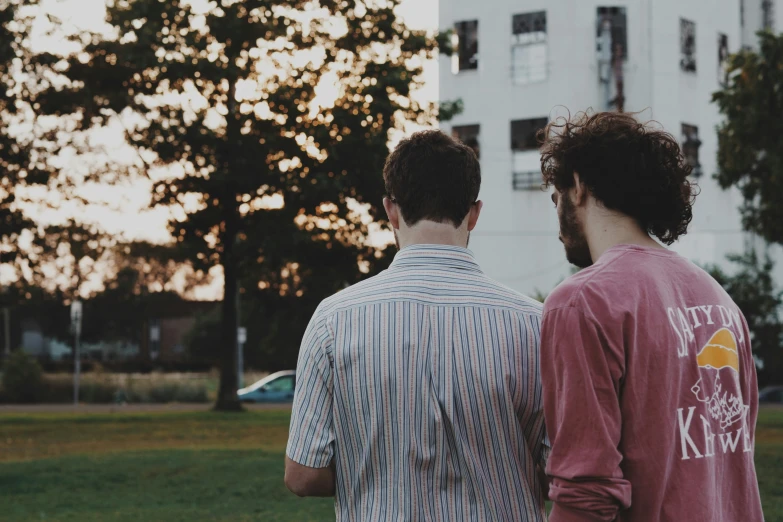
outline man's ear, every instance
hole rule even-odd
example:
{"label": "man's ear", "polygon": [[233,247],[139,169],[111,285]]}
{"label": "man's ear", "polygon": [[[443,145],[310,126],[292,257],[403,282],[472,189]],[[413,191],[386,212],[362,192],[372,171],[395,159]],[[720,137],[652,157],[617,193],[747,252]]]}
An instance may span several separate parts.
{"label": "man's ear", "polygon": [[589,194],[588,188],[581,179],[579,173],[575,172],[574,175],[574,179],[575,183],[572,191],[573,195],[573,202],[575,206],[581,206],[586,204]]}
{"label": "man's ear", "polygon": [[395,203],[388,197],[383,198],[383,204],[389,221],[392,226],[394,230],[399,230],[400,226],[399,225],[400,219],[399,210],[399,206]]}
{"label": "man's ear", "polygon": [[475,227],[479,218],[481,211],[483,207],[483,202],[479,200],[471,206],[468,216],[468,232],[472,231]]}

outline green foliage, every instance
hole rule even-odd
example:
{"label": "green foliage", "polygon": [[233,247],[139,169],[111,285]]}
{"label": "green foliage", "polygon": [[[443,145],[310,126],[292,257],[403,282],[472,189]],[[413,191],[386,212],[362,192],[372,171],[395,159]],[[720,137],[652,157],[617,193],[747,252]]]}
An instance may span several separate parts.
{"label": "green foliage", "polygon": [[29,27],[30,20],[22,17],[18,12],[29,2],[0,0],[0,83],[3,87],[0,91],[0,185],[3,189],[0,193],[0,221],[3,225],[0,229],[0,244],[4,247],[0,252],[0,263],[16,267],[22,254],[18,248],[18,239],[26,231],[34,231],[34,223],[18,209],[16,190],[8,190],[8,187],[28,186],[48,182],[48,175],[33,167],[34,161],[32,157],[36,148],[32,137],[19,137],[13,127],[26,121],[25,110],[31,110],[26,98],[28,86],[19,80],[19,68],[31,70],[31,54],[24,44],[23,32]]}
{"label": "green foliage", "polygon": [[257,298],[243,308],[243,314],[247,314],[248,336],[248,343],[245,348],[245,360],[247,365],[269,371],[290,370],[296,367],[299,349],[306,328],[319,303],[316,298],[288,296],[267,296],[261,299]]}
{"label": "green foliage", "polygon": [[[8,275],[12,273],[9,292],[0,292],[0,305],[16,305],[42,291],[68,299],[82,290],[89,273],[93,272],[95,264],[106,255],[111,242],[95,226],[70,219],[54,225],[35,221],[43,209],[57,209],[66,200],[70,209],[85,202],[77,192],[77,184],[62,169],[61,151],[75,150],[73,146],[82,137],[71,132],[67,121],[42,117],[41,107],[48,90],[57,90],[64,79],[57,67],[58,57],[45,52],[36,52],[33,26],[42,9],[40,0],[0,0],[0,126],[0,246],[0,263]],[[43,269],[55,265],[59,277],[55,280]],[[42,190],[57,192],[57,198],[41,197]]]}
{"label": "green foliage", "polygon": [[220,310],[216,307],[213,311],[197,315],[194,326],[185,336],[184,343],[188,350],[188,354],[191,358],[200,359],[214,360],[221,350],[223,341],[220,329]]}
{"label": "green foliage", "polygon": [[543,304],[544,303],[546,299],[548,294],[545,293],[537,289],[528,297],[530,297]]}
{"label": "green foliage", "polygon": [[[168,374],[155,374],[142,376],[106,374],[100,372],[82,373],[80,384],[80,402],[86,404],[101,404],[120,403],[143,404],[186,403],[209,403],[210,388],[214,388],[216,384],[208,377]],[[44,374],[38,377],[37,387],[26,390],[26,399],[20,399],[3,389],[0,395],[0,403],[30,403],[53,404],[71,403],[73,398],[73,380],[71,374]],[[30,359],[30,363],[36,365],[34,359]]]}
{"label": "green foliage", "polygon": [[453,101],[444,101],[440,102],[438,114],[438,120],[441,122],[446,122],[451,120],[464,111],[464,103],[461,98]]}
{"label": "green foliage", "polygon": [[168,403],[172,402],[181,403],[206,403],[209,401],[207,391],[204,386],[196,385],[185,383],[162,383],[151,387],[147,390],[135,388],[131,388],[127,390],[122,390],[116,397],[123,398],[125,402],[132,403]]}
{"label": "green foliage", "polygon": [[[236,297],[241,289],[268,289],[257,297],[295,296],[318,300],[383,268],[388,262],[380,251],[367,243],[368,224],[354,205],[366,205],[366,211],[378,221],[383,191],[381,175],[390,131],[406,120],[433,122],[435,108],[421,105],[409,96],[420,81],[421,59],[436,54],[438,39],[406,28],[395,15],[396,0],[373,4],[326,0],[258,0],[211,2],[203,10],[184,0],[133,0],[110,3],[107,18],[117,37],[90,39],[83,52],[61,64],[71,82],[66,89],[48,89],[39,99],[43,113],[74,116],[79,131],[121,120],[127,129],[127,141],[140,152],[135,174],[148,176],[151,168],[170,169],[178,174],[156,180],[151,204],[186,209],[168,225],[180,254],[202,272],[219,265],[226,276],[221,319],[221,386],[218,404],[230,409],[237,406],[235,365]],[[317,96],[333,83],[337,85],[335,102]],[[201,202],[185,206],[186,200]]]}
{"label": "green foliage", "polygon": [[768,258],[762,261],[752,252],[742,256],[729,256],[730,260],[739,266],[739,270],[731,276],[716,266],[708,267],[708,271],[724,288],[744,314],[749,326],[754,354],[764,365],[758,370],[759,385],[779,384],[783,375],[783,291],[776,286],[772,278],[773,262]]}
{"label": "green foliage", "polygon": [[43,374],[41,367],[35,359],[20,349],[11,353],[3,366],[2,383],[4,399],[11,403],[35,403],[42,395]]}
{"label": "green foliage", "polygon": [[713,101],[717,104],[725,121],[718,127],[718,171],[716,178],[723,188],[735,186],[741,190],[745,202],[741,209],[744,229],[757,233],[768,241],[783,244],[783,207],[780,203],[783,195],[783,89],[783,33],[777,36],[767,32],[759,33],[760,51],[744,50],[730,57],[728,67],[729,80],[727,86],[713,95]]}

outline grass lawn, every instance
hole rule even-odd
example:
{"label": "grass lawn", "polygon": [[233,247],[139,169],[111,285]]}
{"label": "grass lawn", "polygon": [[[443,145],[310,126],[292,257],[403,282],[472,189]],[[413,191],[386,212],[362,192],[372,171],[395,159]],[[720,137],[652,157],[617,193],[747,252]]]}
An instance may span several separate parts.
{"label": "grass lawn", "polygon": [[[126,414],[0,414],[0,522],[29,522],[38,520],[100,522],[127,521],[289,521],[328,520],[334,518],[331,500],[301,500],[288,493],[282,482],[284,449],[290,413],[283,411],[256,411],[243,414],[187,413]],[[783,410],[763,410],[760,416],[757,444],[757,464],[767,522],[783,522]]]}

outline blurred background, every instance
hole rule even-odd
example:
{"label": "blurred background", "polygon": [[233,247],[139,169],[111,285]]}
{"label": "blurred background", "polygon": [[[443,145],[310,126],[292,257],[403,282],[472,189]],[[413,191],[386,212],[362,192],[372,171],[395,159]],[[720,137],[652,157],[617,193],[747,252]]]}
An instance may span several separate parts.
{"label": "blurred background", "polygon": [[469,245],[488,275],[540,300],[575,269],[566,263],[549,194],[542,189],[536,132],[554,119],[586,110],[638,112],[641,120],[654,120],[679,139],[700,189],[689,234],[672,247],[712,273],[745,312],[751,328],[763,403],[757,437],[757,463],[767,521],[783,520],[783,256],[783,0],[484,0],[0,0],[0,521],[63,520],[332,520],[331,500],[297,500],[282,486],[282,468],[299,341],[320,300],[389,266],[395,251],[382,208],[382,166],[391,146],[416,130],[438,126],[475,149],[482,163],[485,210]]}

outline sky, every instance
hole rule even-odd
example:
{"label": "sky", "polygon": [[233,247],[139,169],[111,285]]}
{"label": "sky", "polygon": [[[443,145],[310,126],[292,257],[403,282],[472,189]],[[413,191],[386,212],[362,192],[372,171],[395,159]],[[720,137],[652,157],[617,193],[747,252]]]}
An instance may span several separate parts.
{"label": "sky", "polygon": [[[67,215],[76,215],[98,224],[109,233],[123,236],[127,239],[160,242],[170,239],[165,226],[171,214],[166,208],[148,208],[151,181],[136,181],[117,185],[83,184],[79,195],[97,204],[86,207],[78,203],[60,203],[60,210],[35,209],[37,219],[43,222],[57,222]],[[96,31],[103,25],[105,0],[42,0],[44,9],[73,28]],[[411,29],[436,29],[438,21],[438,0],[403,0],[397,11]],[[425,65],[424,86],[418,94],[421,99],[435,101],[438,95],[438,67],[435,59]],[[104,133],[99,142],[107,154],[113,157],[127,157],[130,152],[124,147],[119,125],[113,132]],[[45,22],[31,36],[32,43],[41,49],[54,48],[64,51],[75,45],[61,39],[45,35]],[[208,298],[214,295],[220,285],[220,281],[216,281],[212,288],[205,288],[195,293],[195,298]],[[85,159],[75,157],[68,168],[75,171],[84,170]],[[58,198],[56,194],[41,195],[40,197]]]}

